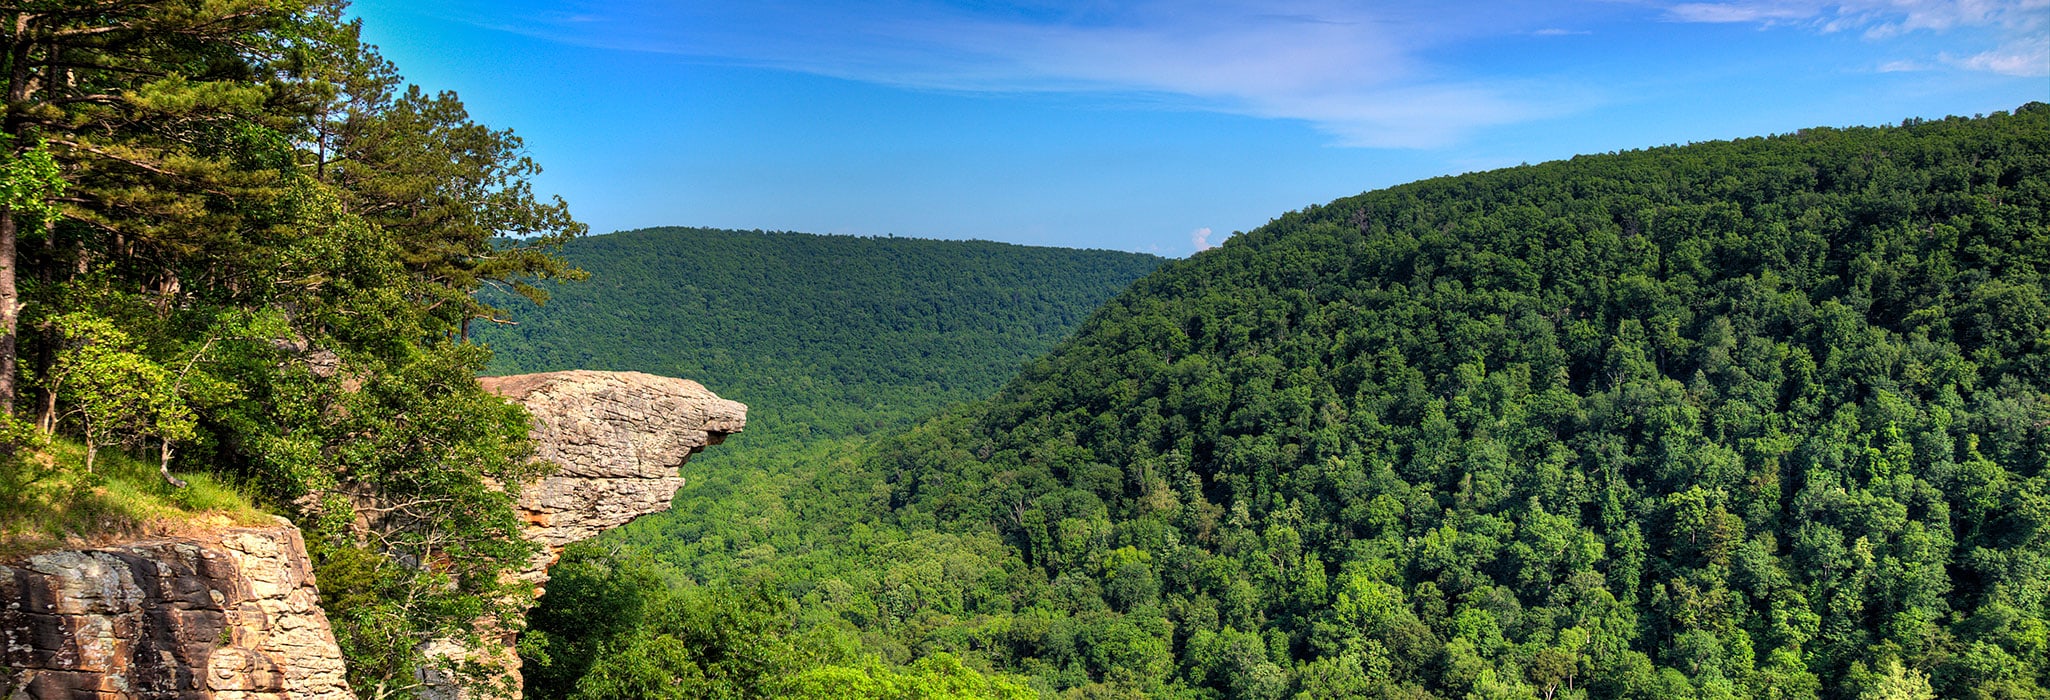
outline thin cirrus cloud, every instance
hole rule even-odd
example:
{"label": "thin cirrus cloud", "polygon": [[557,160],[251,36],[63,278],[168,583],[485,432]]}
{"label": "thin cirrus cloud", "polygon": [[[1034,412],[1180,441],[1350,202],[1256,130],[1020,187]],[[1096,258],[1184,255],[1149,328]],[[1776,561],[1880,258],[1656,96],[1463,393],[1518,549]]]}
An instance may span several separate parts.
{"label": "thin cirrus cloud", "polygon": [[1428,3],[1364,6],[1331,0],[1163,2],[1071,8],[1047,2],[965,6],[942,2],[907,0],[862,5],[783,1],[710,3],[621,0],[489,23],[498,28],[560,41],[620,49],[672,53],[917,89],[977,92],[1054,92],[1125,96],[1152,105],[1308,122],[1344,146],[1426,148],[1448,145],[1480,129],[1572,113],[1594,102],[1590,92],[1531,78],[1453,77],[1455,71],[1420,57],[1437,46],[1493,31],[1502,36],[1560,36],[1569,32],[1506,25],[1482,9],[1446,10]]}
{"label": "thin cirrus cloud", "polygon": [[1887,71],[1941,66],[2029,77],[2050,72],[2043,29],[2050,0],[1733,0],[1726,2],[1548,2],[1513,0],[1452,4],[1405,0],[1369,4],[1339,0],[1156,0],[1126,3],[1075,3],[1041,0],[966,3],[943,0],[879,0],[863,3],[780,0],[725,2],[694,0],[575,0],[546,11],[524,13],[482,0],[456,0],[473,22],[557,41],[616,49],[676,54],[915,89],[970,92],[1088,94],[1158,106],[1307,122],[1341,146],[1438,149],[1488,129],[1583,112],[1604,102],[1599,76],[1540,76],[1471,68],[1445,56],[1504,41],[1565,41],[1607,21],[1662,18],[1685,23],[1745,23],[1825,32],[1857,31],[1873,42],[1914,33],[1945,34],[1948,52],[1889,62]]}
{"label": "thin cirrus cloud", "polygon": [[2020,41],[1995,49],[1963,57],[1942,56],[1944,63],[1962,68],[2022,77],[2050,77],[2050,46],[2042,42]]}
{"label": "thin cirrus cloud", "polygon": [[2043,11],[2050,8],[2047,0],[1846,0],[1831,2],[1812,0],[1740,0],[1733,2],[1685,2],[1668,6],[1668,14],[1674,19],[1697,22],[1760,22],[1812,24],[1827,31],[1863,30],[1871,37],[1882,38],[1916,30],[1948,30],[1953,28],[1999,26],[2030,30],[2040,29],[2044,24]]}
{"label": "thin cirrus cloud", "polygon": [[[1955,68],[2023,77],[2050,77],[2050,0],[1849,0],[1838,2],[1807,0],[1742,0],[1734,2],[1684,2],[1667,7],[1667,18],[1681,22],[1750,23],[1771,26],[1805,26],[1824,32],[1857,31],[1870,40],[1886,40],[1918,32],[1941,33],[1960,31],[1974,35],[1969,39],[1989,44],[1988,48],[1961,56],[1947,52],[1929,58]],[[1928,69],[1929,62],[1901,60],[1882,64],[1881,72]]]}

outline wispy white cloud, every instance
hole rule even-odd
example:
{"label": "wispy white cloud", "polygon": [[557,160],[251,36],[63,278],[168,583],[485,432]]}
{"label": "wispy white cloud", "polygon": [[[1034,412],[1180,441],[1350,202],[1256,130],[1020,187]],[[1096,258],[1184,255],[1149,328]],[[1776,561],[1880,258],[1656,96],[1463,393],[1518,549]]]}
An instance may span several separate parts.
{"label": "wispy white cloud", "polygon": [[2025,30],[2041,29],[2046,21],[2043,10],[2050,9],[2050,0],[1733,0],[1725,2],[1682,2],[1666,7],[1668,18],[1688,22],[1791,24],[1809,25],[1825,31],[1863,30],[1869,37],[1880,38],[1921,30],[1940,31],[1963,27],[2002,27]]}
{"label": "wispy white cloud", "polygon": [[1211,228],[1205,227],[1196,229],[1191,232],[1191,241],[1196,251],[1199,252],[1215,247],[1208,239],[1213,233]]}
{"label": "wispy white cloud", "polygon": [[1667,8],[1668,17],[1683,22],[1718,23],[1773,23],[1814,18],[1823,9],[1820,3],[1769,2],[1680,3]]}
{"label": "wispy white cloud", "polygon": [[2050,44],[2039,42],[2018,42],[2003,47],[1961,58],[1943,57],[1946,63],[1963,68],[2021,77],[2050,77]]}
{"label": "wispy white cloud", "polygon": [[781,69],[914,89],[969,92],[1087,94],[1142,104],[1307,122],[1345,147],[1434,148],[1459,144],[1491,129],[1586,112],[1605,101],[1601,79],[1539,75],[1460,62],[1458,55],[1513,56],[1530,38],[1577,35],[1608,21],[1665,20],[1801,27],[1814,32],[1860,32],[1875,41],[1914,32],[1969,29],[1941,55],[1929,47],[1916,65],[2031,75],[2043,68],[2024,48],[2043,45],[2050,0],[1648,0],[1570,3],[1529,0],[1441,3],[1424,0],[1138,0],[1130,2],[883,0],[855,3],[803,0],[552,0],[550,12],[520,14],[490,0],[446,0],[444,12],[472,15],[477,23],[557,41]]}
{"label": "wispy white cloud", "polygon": [[[1066,6],[1037,0],[969,7],[937,0],[886,0],[861,6],[793,0],[701,3],[654,0],[581,1],[589,5],[527,23],[498,22],[497,27],[552,39],[624,49],[683,54],[911,88],[982,92],[1067,92],[1128,95],[1176,107],[1308,122],[1348,147],[1432,147],[1451,144],[1480,129],[1566,114],[1586,107],[1592,92],[1536,83],[1448,78],[1446,68],[1424,58],[1433,48],[1479,35],[1526,36],[1558,12],[1542,10],[1511,13],[1406,0],[1367,7],[1340,0],[1188,0]],[[611,21],[570,21],[594,16],[619,18]]]}
{"label": "wispy white cloud", "polygon": [[[1975,30],[1980,40],[1999,46],[1956,59],[1948,54],[1939,57],[1943,63],[1958,68],[2027,77],[2041,76],[2050,72],[2050,7],[2050,0],[1843,0],[1831,3],[1818,0],[1735,0],[1727,2],[1683,2],[1666,7],[1667,18],[1681,22],[1752,23],[1768,26],[1792,25],[1809,27],[1822,32],[1859,31],[1868,39],[1883,40],[1918,32],[1942,33],[1957,30]],[[1898,61],[1881,66],[1882,73],[1925,67],[1920,63]]]}

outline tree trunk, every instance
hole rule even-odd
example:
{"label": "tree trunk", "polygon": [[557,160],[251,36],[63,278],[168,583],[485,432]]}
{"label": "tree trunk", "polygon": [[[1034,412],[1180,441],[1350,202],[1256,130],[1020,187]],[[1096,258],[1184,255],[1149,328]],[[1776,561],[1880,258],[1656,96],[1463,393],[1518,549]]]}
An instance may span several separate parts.
{"label": "tree trunk", "polygon": [[16,394],[17,334],[20,305],[16,281],[17,258],[16,253],[17,223],[11,209],[0,204],[0,411],[9,417],[14,414],[14,399]]}
{"label": "tree trunk", "polygon": [[168,466],[173,455],[171,441],[167,438],[160,438],[160,474],[164,480],[175,488],[183,489],[187,487],[188,483],[174,476],[169,470]]}
{"label": "tree trunk", "polygon": [[[36,422],[44,434],[54,434],[57,420],[57,386],[46,378],[38,389],[39,396],[38,401],[39,407]],[[51,324],[46,324],[32,331],[38,334],[36,366],[47,372],[54,362],[54,352],[57,345],[56,330]],[[53,219],[45,221],[42,249],[48,262],[56,260],[56,237]],[[36,269],[39,282],[46,286],[51,283],[53,263],[47,262]]]}
{"label": "tree trunk", "polygon": [[[13,417],[16,393],[18,320],[21,307],[17,286],[17,245],[18,223],[10,206],[0,204],[0,412]],[[10,44],[7,48],[8,72],[6,95],[7,105],[5,120],[0,125],[10,139],[9,148],[20,149],[23,128],[20,106],[29,96],[31,79],[29,60],[32,45],[28,37],[30,14],[17,11],[12,18],[13,24]]]}

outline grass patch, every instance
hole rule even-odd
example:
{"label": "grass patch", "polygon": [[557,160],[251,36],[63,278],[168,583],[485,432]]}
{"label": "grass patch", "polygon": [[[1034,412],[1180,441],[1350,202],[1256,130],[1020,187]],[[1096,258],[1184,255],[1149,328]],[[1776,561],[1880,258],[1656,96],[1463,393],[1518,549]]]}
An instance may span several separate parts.
{"label": "grass patch", "polygon": [[135,458],[116,449],[100,449],[91,472],[85,469],[85,448],[79,442],[58,438],[47,443],[18,446],[13,454],[0,458],[0,558],[12,558],[37,551],[100,544],[119,539],[188,533],[239,525],[267,525],[275,522],[239,486],[207,473],[178,473],[189,485],[177,489],[160,477],[155,461]]}

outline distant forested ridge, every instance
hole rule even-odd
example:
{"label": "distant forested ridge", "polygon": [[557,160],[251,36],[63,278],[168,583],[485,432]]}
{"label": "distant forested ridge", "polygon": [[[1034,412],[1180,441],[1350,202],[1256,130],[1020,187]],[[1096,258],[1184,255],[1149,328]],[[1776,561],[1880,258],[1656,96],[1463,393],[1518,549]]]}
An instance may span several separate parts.
{"label": "distant forested ridge", "polygon": [[[749,429],[689,462],[673,508],[565,552],[521,642],[529,698],[810,697],[822,698],[1027,697],[1030,691],[999,676],[984,677],[954,657],[871,643],[829,608],[793,598],[763,564],[849,580],[886,576],[885,567],[838,549],[811,550],[809,540],[848,516],[873,518],[868,481],[849,483],[843,473],[871,434],[903,429],[953,403],[986,397],[1029,360],[1062,342],[1098,306],[1165,261],[1140,254],[952,241],[667,228],[588,237],[565,246],[563,257],[591,272],[590,283],[554,286],[548,306],[523,310],[517,327],[472,327],[474,337],[493,345],[495,373],[581,368],[645,371],[692,378],[750,406]],[[906,542],[896,550],[916,559],[937,551]]]}
{"label": "distant forested ridge", "polygon": [[[1042,689],[1089,697],[1284,698],[2041,698],[2050,684],[2050,483],[2050,104],[2009,113],[1648,149],[1417,182],[1297,211],[1141,280],[993,397],[887,441],[859,465],[878,526],[918,538],[950,537],[1001,557],[953,557],[865,589],[836,580],[783,579],[872,633],[918,651],[952,651],[1032,675]],[[875,530],[846,526],[842,552],[874,551]]]}
{"label": "distant forested ridge", "polygon": [[549,286],[553,299],[544,307],[524,311],[515,326],[473,327],[473,337],[495,349],[491,371],[505,374],[566,369],[634,370],[699,379],[727,397],[751,404],[752,433],[828,437],[867,432],[921,418],[942,405],[986,396],[1024,362],[1056,345],[1101,303],[1164,261],[1151,255],[1024,246],[1003,243],[687,228],[653,228],[585,238],[567,245],[561,256],[593,274],[589,283]]}

